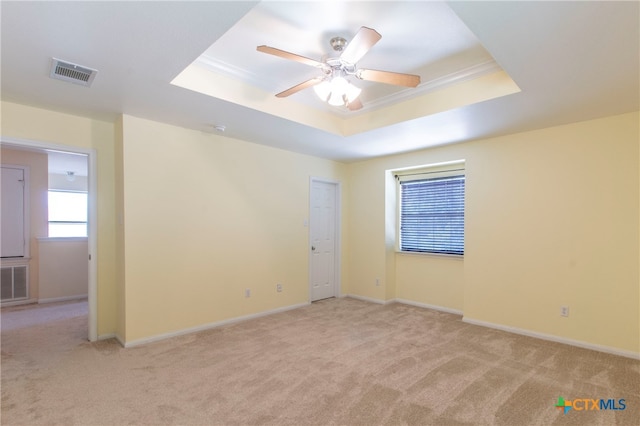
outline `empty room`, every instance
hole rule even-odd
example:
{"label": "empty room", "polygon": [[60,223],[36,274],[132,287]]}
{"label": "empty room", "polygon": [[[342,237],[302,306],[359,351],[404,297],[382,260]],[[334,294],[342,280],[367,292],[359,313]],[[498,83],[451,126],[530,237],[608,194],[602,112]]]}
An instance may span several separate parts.
{"label": "empty room", "polygon": [[1,1],[1,128],[2,198],[1,421],[2,425],[564,425],[636,425],[640,416],[640,2],[225,1],[85,1],[71,2]]}

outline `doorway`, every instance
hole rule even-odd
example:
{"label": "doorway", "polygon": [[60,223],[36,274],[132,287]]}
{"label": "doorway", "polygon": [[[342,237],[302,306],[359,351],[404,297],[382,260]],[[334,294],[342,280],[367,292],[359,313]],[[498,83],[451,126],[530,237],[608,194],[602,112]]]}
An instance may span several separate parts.
{"label": "doorway", "polygon": [[97,152],[93,149],[89,149],[36,141],[23,140],[3,137],[0,143],[3,147],[14,149],[31,151],[44,153],[53,152],[59,152],[86,156],[88,167],[88,204],[87,227],[87,239],[88,251],[87,255],[88,267],[88,287],[87,291],[88,299],[88,341],[96,341],[98,337],[97,310],[97,204]]}
{"label": "doorway", "polygon": [[309,232],[311,245],[310,250],[310,302],[340,296],[340,183],[318,178],[311,178],[310,185],[310,228]]}

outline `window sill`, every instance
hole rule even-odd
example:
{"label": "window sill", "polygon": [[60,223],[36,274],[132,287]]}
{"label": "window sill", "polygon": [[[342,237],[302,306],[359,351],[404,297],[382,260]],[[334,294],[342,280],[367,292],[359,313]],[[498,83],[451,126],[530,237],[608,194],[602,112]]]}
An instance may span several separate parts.
{"label": "window sill", "polygon": [[28,256],[24,256],[26,257],[6,257],[0,258],[0,263],[3,267],[16,266],[21,266],[28,265],[32,257]]}
{"label": "window sill", "polygon": [[439,253],[414,252],[403,251],[396,250],[396,254],[404,256],[426,257],[441,258],[453,259],[463,261],[464,259],[464,255],[445,254]]}
{"label": "window sill", "polygon": [[39,241],[37,242],[81,242],[88,241],[88,237],[40,237],[36,239]]}

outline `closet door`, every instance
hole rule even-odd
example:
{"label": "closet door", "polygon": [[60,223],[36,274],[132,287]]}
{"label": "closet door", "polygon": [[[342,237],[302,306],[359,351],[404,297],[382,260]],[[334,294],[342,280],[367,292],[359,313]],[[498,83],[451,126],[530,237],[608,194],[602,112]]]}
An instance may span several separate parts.
{"label": "closet door", "polygon": [[25,248],[24,221],[24,186],[25,182],[24,175],[24,169],[2,166],[1,185],[1,246],[1,257],[23,257]]}

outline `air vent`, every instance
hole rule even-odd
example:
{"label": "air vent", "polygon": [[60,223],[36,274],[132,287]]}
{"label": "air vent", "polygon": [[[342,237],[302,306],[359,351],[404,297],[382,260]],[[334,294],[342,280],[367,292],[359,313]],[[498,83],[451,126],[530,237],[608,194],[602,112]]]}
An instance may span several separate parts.
{"label": "air vent", "polygon": [[87,86],[87,87],[91,85],[97,73],[97,70],[57,59],[53,57],[50,75],[51,78],[57,79],[80,85]]}

